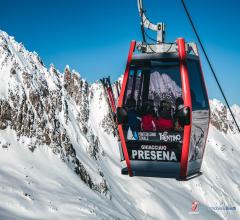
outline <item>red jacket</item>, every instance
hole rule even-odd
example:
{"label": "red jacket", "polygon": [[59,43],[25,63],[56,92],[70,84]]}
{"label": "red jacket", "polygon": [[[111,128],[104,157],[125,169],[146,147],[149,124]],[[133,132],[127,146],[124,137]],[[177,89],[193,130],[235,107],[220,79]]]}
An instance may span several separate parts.
{"label": "red jacket", "polygon": [[141,129],[144,131],[154,131],[156,130],[156,126],[154,122],[154,117],[150,114],[146,115],[145,114],[142,118],[141,125]]}
{"label": "red jacket", "polygon": [[174,128],[173,121],[172,119],[165,119],[161,117],[155,119],[156,130],[159,131],[168,131],[173,129]]}

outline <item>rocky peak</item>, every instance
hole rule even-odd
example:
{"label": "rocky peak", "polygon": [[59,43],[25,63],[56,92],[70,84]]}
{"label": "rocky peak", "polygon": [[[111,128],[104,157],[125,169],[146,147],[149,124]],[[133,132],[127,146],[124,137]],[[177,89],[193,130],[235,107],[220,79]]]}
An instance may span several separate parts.
{"label": "rocky peak", "polygon": [[[98,158],[97,154],[101,155],[100,144],[97,137],[93,134],[88,124],[89,114],[89,85],[86,80],[82,79],[80,75],[77,71],[72,71],[68,65],[62,74],[51,64],[49,70],[45,67],[41,59],[36,52],[32,53],[26,50],[23,44],[17,42],[11,37],[1,30],[0,37],[0,129],[4,130],[8,128],[12,129],[16,134],[19,140],[24,137],[29,139],[30,144],[26,145],[34,154],[34,149],[46,145],[57,155],[72,168],[82,181],[92,189],[107,194],[108,192],[108,186],[97,163],[92,167],[80,160],[76,152],[76,147],[85,152],[85,156],[97,160]],[[78,146],[78,139],[83,137],[86,141],[86,146]]]}
{"label": "rocky peak", "polygon": [[[227,106],[222,103],[218,100],[216,99],[212,99],[214,100],[210,100],[211,114],[211,124],[220,131],[226,133],[230,132],[235,133],[237,132],[237,130],[236,126],[228,109],[227,110]],[[239,121],[240,115],[240,107],[237,105],[235,105],[231,108],[235,116],[238,120],[236,121]]]}

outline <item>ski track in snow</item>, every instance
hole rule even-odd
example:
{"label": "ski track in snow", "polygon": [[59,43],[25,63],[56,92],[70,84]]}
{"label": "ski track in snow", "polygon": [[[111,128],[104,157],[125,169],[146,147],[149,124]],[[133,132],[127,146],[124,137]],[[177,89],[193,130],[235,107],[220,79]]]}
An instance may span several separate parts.
{"label": "ski track in snow", "polygon": [[[79,110],[72,100],[68,100],[69,110],[69,123],[65,125],[78,158],[86,166],[89,173],[96,178],[96,182],[100,181],[98,175],[95,175],[96,167],[100,168],[109,186],[109,196],[93,191],[85,184],[81,180],[66,163],[65,163],[45,145],[37,147],[33,153],[26,147],[30,140],[25,137],[18,138],[15,132],[9,128],[0,131],[0,220],[11,220],[50,219],[63,220],[108,219],[135,220],[148,219],[157,220],[161,219],[166,220],[178,219],[183,220],[189,219],[226,220],[240,220],[240,172],[239,168],[240,148],[240,136],[231,132],[224,134],[211,125],[210,129],[202,169],[203,175],[188,181],[177,181],[173,179],[148,178],[140,177],[130,177],[121,175],[121,169],[123,165],[119,162],[119,153],[117,139],[103,130],[101,123],[108,110],[107,104],[102,96],[102,86],[98,83],[90,85],[93,96],[89,101],[89,115],[88,126],[99,139],[101,150],[105,153],[96,160],[89,157],[86,151],[89,141],[81,131],[75,118]],[[6,66],[0,70],[0,96],[7,97],[7,86],[10,78],[8,78],[11,67]],[[28,67],[28,57],[24,57],[16,49],[18,45],[14,40],[7,37],[6,33],[0,31],[0,35],[8,39],[11,50],[16,56],[19,62]],[[48,70],[44,67],[42,70],[50,88],[54,89],[59,81],[48,74]],[[214,211],[209,208],[223,205],[236,207],[236,211]],[[194,215],[189,214],[193,201],[199,201],[199,214]],[[240,120],[240,107],[234,104],[233,110]],[[212,105],[218,109],[221,108],[220,102],[213,100]],[[60,113],[59,120],[64,124],[64,117]],[[1,56],[0,63],[4,60],[4,55]]]}

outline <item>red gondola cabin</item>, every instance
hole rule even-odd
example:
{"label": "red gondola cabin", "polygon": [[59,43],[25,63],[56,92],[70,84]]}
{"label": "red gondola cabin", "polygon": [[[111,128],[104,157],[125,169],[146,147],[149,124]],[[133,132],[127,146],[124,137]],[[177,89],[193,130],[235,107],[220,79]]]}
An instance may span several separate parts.
{"label": "red gondola cabin", "polygon": [[209,124],[210,114],[209,103],[197,48],[193,43],[189,44],[185,43],[184,39],[180,38],[173,44],[168,44],[169,48],[166,49],[166,44],[162,51],[152,53],[150,52],[134,54],[136,42],[132,41],[129,52],[128,59],[119,98],[117,112],[118,128],[123,154],[127,167],[122,169],[122,173],[132,176],[146,176],[169,177],[184,179],[200,173],[201,166],[205,147]]}

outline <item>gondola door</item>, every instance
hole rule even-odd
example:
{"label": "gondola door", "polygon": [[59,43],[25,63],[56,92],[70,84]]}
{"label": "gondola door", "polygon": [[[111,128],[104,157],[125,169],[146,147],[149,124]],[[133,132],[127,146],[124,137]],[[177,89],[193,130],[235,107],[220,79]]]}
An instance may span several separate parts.
{"label": "gondola door", "polygon": [[192,108],[192,125],[190,145],[188,161],[188,170],[187,175],[190,176],[196,173],[200,172],[202,161],[206,143],[209,126],[210,118],[210,111],[208,98],[201,67],[200,60],[194,60],[188,59],[187,64],[189,72],[189,76],[191,92]]}
{"label": "gondola door", "polygon": [[186,54],[186,48],[184,40],[180,38],[177,40],[179,52],[182,80],[185,76],[187,78],[186,87],[183,91],[185,95],[185,104],[191,108],[191,117],[190,115],[191,122],[189,126],[185,126],[184,130],[186,131],[184,134],[185,138],[182,152],[181,169],[181,178],[183,179],[200,173],[201,166],[208,132],[209,127],[210,115],[209,102],[205,84],[200,61],[199,56]]}

